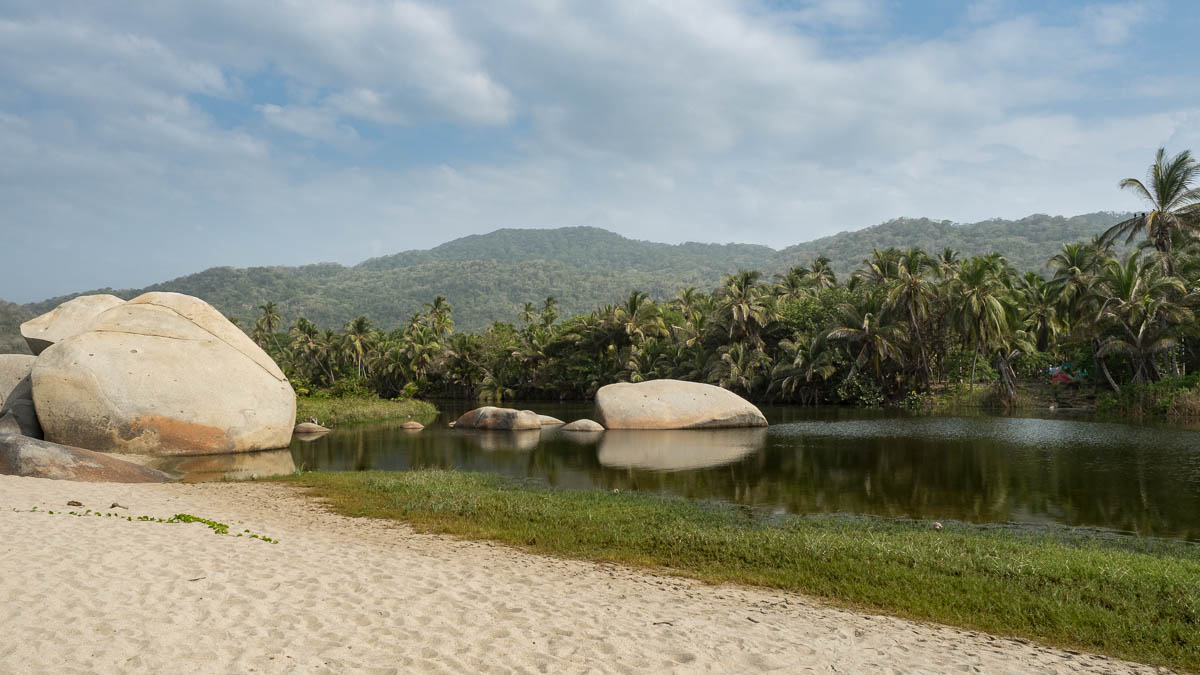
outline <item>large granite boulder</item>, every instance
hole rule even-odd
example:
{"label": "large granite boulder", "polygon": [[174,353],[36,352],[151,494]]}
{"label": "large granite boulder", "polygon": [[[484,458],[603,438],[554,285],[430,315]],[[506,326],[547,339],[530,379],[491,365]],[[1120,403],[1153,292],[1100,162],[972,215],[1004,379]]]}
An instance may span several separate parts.
{"label": "large granite boulder", "polygon": [[36,357],[30,355],[16,354],[0,354],[0,406],[2,406],[19,383],[30,375]]}
{"label": "large granite boulder", "polygon": [[102,451],[163,455],[213,454],[281,448],[289,444],[295,419],[295,396],[287,379],[270,357],[214,308],[199,299],[181,294],[150,292],[97,315],[85,331],[56,343],[39,355],[32,372],[34,402],[47,441]]}
{"label": "large granite boulder", "polygon": [[0,474],[76,481],[134,483],[165,482],[171,479],[167,474],[106,454],[39,440],[18,435],[0,432]]}
{"label": "large granite boulder", "polygon": [[9,394],[0,409],[0,433],[11,432],[37,439],[43,439],[43,431],[40,425],[33,399],[31,376],[26,375]]}
{"label": "large granite boulder", "polygon": [[114,295],[95,295],[79,296],[62,304],[50,311],[21,324],[20,331],[33,354],[37,355],[53,344],[86,330],[94,318],[105,311],[126,302]]}
{"label": "large granite boulder", "polygon": [[493,406],[484,406],[465,413],[456,420],[454,429],[517,430],[540,429],[542,425],[539,416],[531,411],[497,407]]}
{"label": "large granite boulder", "polygon": [[595,420],[607,429],[688,429],[767,426],[767,421],[758,408],[733,392],[709,384],[664,379],[633,383],[615,383],[600,388],[595,397]]}

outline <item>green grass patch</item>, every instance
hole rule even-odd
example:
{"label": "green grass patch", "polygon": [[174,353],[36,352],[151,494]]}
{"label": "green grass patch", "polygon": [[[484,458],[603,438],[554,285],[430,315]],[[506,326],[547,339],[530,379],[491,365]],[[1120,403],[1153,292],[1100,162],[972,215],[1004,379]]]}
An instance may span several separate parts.
{"label": "green grass patch", "polygon": [[1200,669],[1200,547],[1180,542],[1138,539],[1063,528],[1030,530],[949,523],[939,532],[922,522],[827,516],[767,520],[750,510],[727,505],[640,494],[555,490],[516,482],[494,475],[427,470],[410,472],[305,473],[279,479],[305,488],[344,515],[403,520],[422,532],[498,541],[539,553],[644,567],[715,583],[732,582],[803,592],[840,604],[1001,634],[1035,639],[1046,644],[1085,649],[1127,659],[1187,669]]}
{"label": "green grass patch", "polygon": [[329,398],[297,397],[296,422],[305,422],[315,418],[323,425],[332,427],[371,422],[394,420],[414,420],[427,424],[433,421],[439,411],[430,403],[412,399],[399,401],[364,397]]}

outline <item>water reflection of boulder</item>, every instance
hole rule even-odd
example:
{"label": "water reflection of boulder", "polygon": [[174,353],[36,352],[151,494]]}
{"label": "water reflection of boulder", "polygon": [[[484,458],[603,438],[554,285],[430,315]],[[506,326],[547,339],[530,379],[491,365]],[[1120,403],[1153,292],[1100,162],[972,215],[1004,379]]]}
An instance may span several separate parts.
{"label": "water reflection of boulder", "polygon": [[604,466],[618,468],[633,468],[657,471],[677,471],[719,466],[735,462],[763,448],[766,440],[766,428],[740,428],[712,430],[610,430],[605,432],[599,444],[598,461]]}
{"label": "water reflection of boulder", "polygon": [[510,431],[466,430],[459,433],[463,433],[484,451],[528,451],[537,447],[542,433],[540,429]]}
{"label": "water reflection of boulder", "polygon": [[296,468],[291,451],[283,449],[241,453],[163,457],[142,457],[140,463],[181,478],[184,482],[197,482],[227,479],[236,480],[285,474],[295,472]]}
{"label": "water reflection of boulder", "polygon": [[561,431],[554,438],[563,439],[580,445],[591,446],[596,445],[606,433],[602,430],[600,431]]}
{"label": "water reflection of boulder", "polygon": [[323,431],[319,432],[297,432],[293,433],[293,439],[308,443],[316,440],[326,435],[330,431]]}

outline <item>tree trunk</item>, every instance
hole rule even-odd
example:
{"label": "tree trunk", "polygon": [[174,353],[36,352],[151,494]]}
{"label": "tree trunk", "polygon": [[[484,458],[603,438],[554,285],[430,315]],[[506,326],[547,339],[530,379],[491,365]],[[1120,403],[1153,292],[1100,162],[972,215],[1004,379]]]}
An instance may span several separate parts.
{"label": "tree trunk", "polygon": [[979,354],[980,344],[978,339],[977,342],[972,361],[970,381],[970,392],[973,393],[975,380],[976,366]]}
{"label": "tree trunk", "polygon": [[1102,357],[1098,356],[1098,349],[1096,341],[1094,339],[1092,342],[1093,349],[1094,361],[1097,363],[1113,391],[1119,395],[1121,390],[1119,386],[1114,381]]}

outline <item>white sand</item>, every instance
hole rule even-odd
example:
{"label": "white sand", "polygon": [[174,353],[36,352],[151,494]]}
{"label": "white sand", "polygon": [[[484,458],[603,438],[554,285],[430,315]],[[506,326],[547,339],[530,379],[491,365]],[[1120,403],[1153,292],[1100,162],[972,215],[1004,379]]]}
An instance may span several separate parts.
{"label": "white sand", "polygon": [[[1156,672],[1151,668],[948,628],[834,609],[797,595],[727,586],[712,586],[610,566],[551,559],[492,545],[415,534],[401,525],[334,516],[285,487],[265,484],[119,485],[78,483],[0,476],[0,673],[146,672],[169,673],[282,672],[843,672]],[[279,545],[215,533],[200,524],[164,524],[27,512],[31,507],[64,512],[72,499],[107,512],[165,517],[184,511],[280,539]],[[106,509],[114,501],[130,510]]]}

